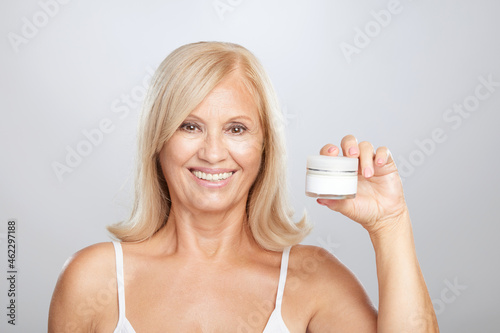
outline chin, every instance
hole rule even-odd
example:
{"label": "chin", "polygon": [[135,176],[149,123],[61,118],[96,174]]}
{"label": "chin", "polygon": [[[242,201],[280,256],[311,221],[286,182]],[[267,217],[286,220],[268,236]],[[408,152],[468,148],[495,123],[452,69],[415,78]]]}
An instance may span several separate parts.
{"label": "chin", "polygon": [[191,206],[198,211],[202,212],[211,213],[222,213],[227,212],[241,204],[241,202],[233,200],[236,197],[229,195],[223,197],[217,196],[202,196],[190,197],[195,199],[191,202]]}

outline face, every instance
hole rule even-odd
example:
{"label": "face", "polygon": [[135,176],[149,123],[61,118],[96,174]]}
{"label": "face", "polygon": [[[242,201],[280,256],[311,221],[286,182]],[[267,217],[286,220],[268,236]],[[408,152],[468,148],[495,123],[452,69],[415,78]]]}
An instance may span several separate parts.
{"label": "face", "polygon": [[167,182],[172,202],[172,209],[188,209],[192,211],[213,212],[223,212],[235,207],[244,209],[249,191],[259,171],[263,146],[263,135],[257,107],[251,95],[239,80],[239,73],[235,72],[221,82],[184,121],[162,149],[160,153],[160,161],[164,176]]}

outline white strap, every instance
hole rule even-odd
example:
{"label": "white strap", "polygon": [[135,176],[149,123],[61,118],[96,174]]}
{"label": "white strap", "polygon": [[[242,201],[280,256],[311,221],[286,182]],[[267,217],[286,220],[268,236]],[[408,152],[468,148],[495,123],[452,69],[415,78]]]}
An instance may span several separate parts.
{"label": "white strap", "polygon": [[276,303],[276,308],[281,308],[282,299],[284,291],[287,274],[289,255],[291,247],[288,247],[283,250],[281,264],[279,281],[277,294]]}
{"label": "white strap", "polygon": [[112,241],[115,249],[116,261],[117,285],[118,296],[119,310],[119,322],[125,319],[125,301],[124,282],[123,259],[123,253],[122,248],[120,242]]}

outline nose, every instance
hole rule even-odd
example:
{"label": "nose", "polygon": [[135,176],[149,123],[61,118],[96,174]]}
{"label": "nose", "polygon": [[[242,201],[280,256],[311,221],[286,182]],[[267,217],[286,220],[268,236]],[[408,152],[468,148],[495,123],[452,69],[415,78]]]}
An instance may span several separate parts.
{"label": "nose", "polygon": [[201,159],[206,161],[211,164],[215,164],[226,159],[228,156],[228,150],[224,141],[223,133],[210,133],[206,135],[203,143],[198,152],[198,157]]}

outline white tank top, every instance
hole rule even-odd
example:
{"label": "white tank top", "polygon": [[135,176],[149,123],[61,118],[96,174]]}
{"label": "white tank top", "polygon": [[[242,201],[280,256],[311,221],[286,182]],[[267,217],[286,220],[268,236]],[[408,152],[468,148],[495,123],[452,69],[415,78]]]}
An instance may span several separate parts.
{"label": "white tank top", "polygon": [[[270,316],[263,333],[290,333],[282,318],[281,311],[281,307],[283,294],[286,280],[289,255],[291,247],[288,247],[283,250],[282,256],[278,288],[276,300],[274,309]],[[124,284],[123,261],[123,253],[121,245],[119,242],[114,241],[113,243],[115,250],[116,262],[117,282],[119,310],[119,318],[118,323],[113,333],[136,333],[134,329],[126,317],[125,312],[125,295]]]}

